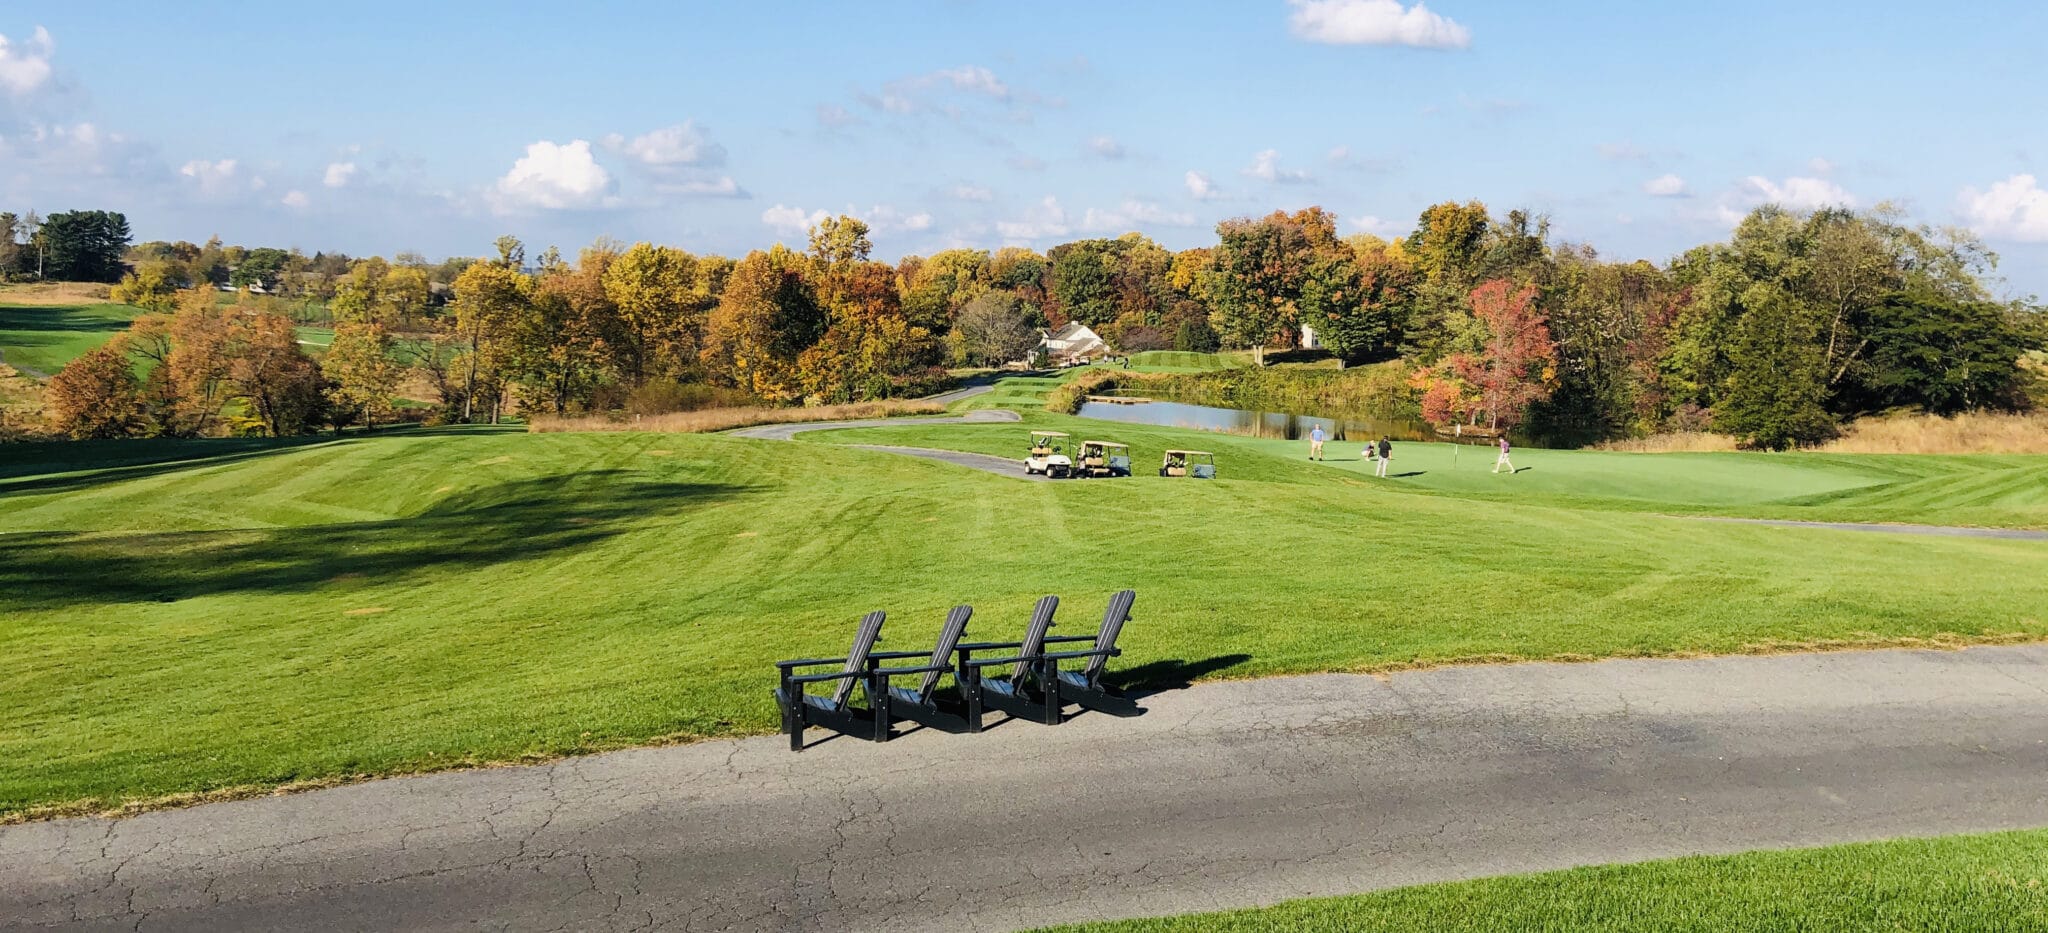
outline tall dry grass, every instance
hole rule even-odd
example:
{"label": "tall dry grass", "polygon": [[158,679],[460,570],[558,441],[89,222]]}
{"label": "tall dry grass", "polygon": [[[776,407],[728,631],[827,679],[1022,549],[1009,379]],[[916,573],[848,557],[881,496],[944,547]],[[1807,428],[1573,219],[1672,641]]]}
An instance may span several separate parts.
{"label": "tall dry grass", "polygon": [[109,302],[110,286],[105,284],[73,282],[0,283],[0,304],[23,306],[58,306]]}
{"label": "tall dry grass", "polygon": [[1613,440],[1595,445],[1593,449],[1604,451],[1638,453],[1686,453],[1735,451],[1740,448],[1734,436],[1705,432],[1673,432],[1645,437]]}
{"label": "tall dry grass", "polygon": [[869,419],[945,413],[945,406],[936,402],[907,400],[885,400],[849,404],[793,408],[721,408],[656,415],[616,418],[601,416],[564,417],[545,415],[534,417],[528,429],[534,433],[633,431],[672,433],[706,433],[759,425]]}
{"label": "tall dry grass", "polygon": [[1895,454],[2048,454],[2048,413],[2012,414],[1978,412],[1949,417],[1932,415],[1900,416],[1860,420],[1849,425],[1842,436],[1817,448],[1821,452]]}

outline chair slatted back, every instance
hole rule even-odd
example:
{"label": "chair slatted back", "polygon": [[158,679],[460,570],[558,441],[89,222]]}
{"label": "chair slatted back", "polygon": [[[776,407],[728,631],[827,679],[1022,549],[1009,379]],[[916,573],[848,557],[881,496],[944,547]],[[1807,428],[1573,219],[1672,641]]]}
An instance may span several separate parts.
{"label": "chair slatted back", "polygon": [[[973,612],[972,606],[962,605],[950,609],[935,648],[928,662],[928,666],[937,666],[949,664],[956,646],[962,637]],[[918,695],[921,700],[928,701],[944,672],[939,670],[927,671],[921,682]]]}
{"label": "chair slatted back", "polygon": [[[1116,593],[1110,601],[1095,642],[1095,649],[1101,651],[1114,648],[1122,627],[1127,620],[1135,599],[1135,591],[1127,589]],[[1096,683],[1105,669],[1108,659],[1106,653],[1090,658],[1084,672],[1085,679],[1091,684]]]}
{"label": "chair slatted back", "polygon": [[[886,616],[885,611],[875,611],[868,614],[862,619],[842,672],[858,674],[866,670],[869,655],[877,641]],[[832,698],[833,707],[844,709],[859,677],[848,677],[840,680]]]}
{"label": "chair slatted back", "polygon": [[[1031,658],[1043,654],[1045,639],[1054,623],[1054,616],[1060,600],[1056,595],[1047,595],[1038,601],[1019,650],[1019,658]],[[1013,685],[1021,689],[1026,683],[1033,666],[1029,663],[1019,662],[1012,671],[1010,680]]]}

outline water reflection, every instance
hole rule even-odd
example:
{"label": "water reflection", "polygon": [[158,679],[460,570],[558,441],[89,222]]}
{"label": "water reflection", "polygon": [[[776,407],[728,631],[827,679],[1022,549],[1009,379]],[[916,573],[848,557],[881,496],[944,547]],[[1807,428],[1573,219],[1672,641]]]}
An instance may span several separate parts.
{"label": "water reflection", "polygon": [[1319,424],[1336,441],[1377,439],[1383,435],[1401,441],[1436,440],[1422,423],[1395,419],[1331,418],[1284,413],[1259,412],[1162,401],[1134,404],[1121,404],[1089,401],[1083,403],[1077,414],[1083,417],[1116,422],[1187,428],[1258,437],[1295,440],[1304,438]]}

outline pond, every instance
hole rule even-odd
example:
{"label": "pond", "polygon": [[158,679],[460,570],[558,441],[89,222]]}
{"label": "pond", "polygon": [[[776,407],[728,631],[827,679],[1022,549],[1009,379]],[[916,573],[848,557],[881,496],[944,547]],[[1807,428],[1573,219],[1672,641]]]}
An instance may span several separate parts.
{"label": "pond", "polygon": [[1338,418],[1220,408],[1176,402],[1158,401],[1123,403],[1085,401],[1077,412],[1078,416],[1116,422],[1188,428],[1257,437],[1294,440],[1306,437],[1319,424],[1330,434],[1333,441],[1366,440],[1386,436],[1399,441],[1437,440],[1421,422],[1394,419]]}

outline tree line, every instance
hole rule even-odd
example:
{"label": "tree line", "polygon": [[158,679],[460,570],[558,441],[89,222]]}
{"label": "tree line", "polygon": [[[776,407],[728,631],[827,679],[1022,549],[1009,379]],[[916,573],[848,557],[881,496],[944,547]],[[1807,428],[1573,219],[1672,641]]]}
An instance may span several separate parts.
{"label": "tree line", "polygon": [[[1429,420],[1523,431],[1565,445],[1673,430],[1718,430],[1769,449],[1820,441],[1850,418],[1904,407],[1940,413],[2029,407],[2040,379],[2024,358],[2048,342],[2037,306],[1993,297],[1994,256],[1965,232],[1913,226],[1887,208],[1796,213],[1768,205],[1749,214],[1726,242],[1698,246],[1664,264],[1604,261],[1590,245],[1553,242],[1545,219],[1517,210],[1496,218],[1479,202],[1445,202],[1426,209],[1406,237],[1339,236],[1336,216],[1317,208],[1223,221],[1213,245],[1172,252],[1141,234],[1068,242],[1045,251],[952,249],[891,264],[874,261],[866,224],[845,215],[818,224],[802,252],[778,245],[737,259],[600,239],[570,261],[552,247],[530,263],[519,240],[501,237],[495,257],[430,264],[417,255],[364,259],[204,244],[145,244],[130,251],[116,297],[149,310],[115,352],[147,361],[126,420],[85,433],[167,433],[225,429],[219,418],[164,417],[165,406],[196,390],[207,408],[225,385],[246,411],[264,378],[298,379],[305,368],[267,361],[209,388],[169,362],[187,340],[233,355],[271,352],[260,332],[285,297],[317,302],[335,326],[334,343],[306,377],[262,428],[279,433],[388,418],[399,394],[432,403],[451,420],[494,420],[511,405],[556,412],[653,412],[742,400],[773,404],[833,403],[918,394],[944,383],[946,365],[993,365],[1027,356],[1043,328],[1086,323],[1122,352],[1293,347],[1306,330],[1345,364],[1397,362]],[[225,309],[190,296],[240,282],[268,296]],[[213,315],[224,336],[175,335],[178,318]]]}

